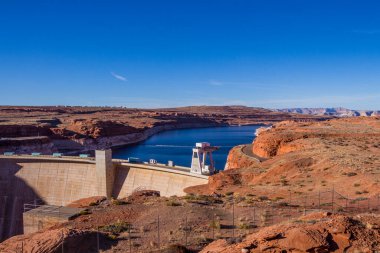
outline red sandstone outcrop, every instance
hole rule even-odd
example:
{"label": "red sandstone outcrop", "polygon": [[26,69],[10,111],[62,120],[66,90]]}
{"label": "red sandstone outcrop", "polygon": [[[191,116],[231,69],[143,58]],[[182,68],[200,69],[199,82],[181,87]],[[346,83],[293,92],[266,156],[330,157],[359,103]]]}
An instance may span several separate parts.
{"label": "red sandstone outcrop", "polygon": [[365,118],[351,118],[332,120],[324,122],[312,123],[283,122],[276,124],[270,129],[261,132],[255,140],[253,147],[253,152],[259,156],[268,158],[298,150],[309,148],[311,143],[308,139],[338,139],[349,138],[354,139],[375,137],[377,139],[380,135],[379,118]]}
{"label": "red sandstone outcrop", "polygon": [[106,197],[102,196],[94,196],[92,197],[91,197],[79,199],[67,205],[69,207],[82,208],[91,206],[96,205],[97,205],[103,201],[106,200]]}
{"label": "red sandstone outcrop", "polygon": [[[63,228],[61,229],[55,229],[47,230],[27,235],[15,236],[5,241],[0,244],[0,252],[5,253],[24,252],[37,253],[55,253],[68,252],[73,253],[94,252],[98,252],[97,245],[98,233],[95,231],[64,228]],[[103,236],[103,234],[99,235],[101,241],[102,249],[111,247],[111,242]]]}
{"label": "red sandstone outcrop", "polygon": [[331,215],[327,213],[316,213],[302,218],[297,222],[286,224],[280,224],[262,229],[257,232],[246,237],[243,242],[235,244],[230,244],[225,240],[218,240],[210,244],[201,251],[201,253],[216,253],[267,252],[275,253],[276,252],[374,252],[379,250],[380,232],[380,217],[375,215],[365,215],[354,217],[349,217],[342,215]]}
{"label": "red sandstone outcrop", "polygon": [[240,145],[242,146],[237,146],[231,149],[229,152],[226,163],[226,167],[225,170],[254,167],[254,166],[259,164],[259,161],[251,158],[251,157],[246,154],[245,153],[243,149],[247,149],[245,145]]}

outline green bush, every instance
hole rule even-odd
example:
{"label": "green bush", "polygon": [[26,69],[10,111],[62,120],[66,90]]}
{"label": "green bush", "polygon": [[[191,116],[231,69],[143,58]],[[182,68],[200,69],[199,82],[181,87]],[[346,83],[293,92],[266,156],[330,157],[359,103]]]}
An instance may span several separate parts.
{"label": "green bush", "polygon": [[88,210],[86,209],[81,211],[80,210],[79,215],[86,215],[92,213]]}
{"label": "green bush", "polygon": [[177,202],[173,200],[169,200],[166,204],[168,206],[181,206],[181,203]]}
{"label": "green bush", "polygon": [[259,196],[258,199],[262,201],[263,201],[270,199],[266,196]]}
{"label": "green bush", "polygon": [[111,199],[111,203],[114,205],[125,205],[130,203],[124,200],[115,199]]}
{"label": "green bush", "polygon": [[118,221],[118,222],[100,227],[99,230],[105,232],[109,233],[114,234],[116,235],[129,230],[131,228],[131,224],[126,222],[122,222]]}
{"label": "green bush", "polygon": [[214,221],[210,221],[210,225],[209,223],[210,228],[219,229],[221,228],[221,225],[219,221],[215,220]]}

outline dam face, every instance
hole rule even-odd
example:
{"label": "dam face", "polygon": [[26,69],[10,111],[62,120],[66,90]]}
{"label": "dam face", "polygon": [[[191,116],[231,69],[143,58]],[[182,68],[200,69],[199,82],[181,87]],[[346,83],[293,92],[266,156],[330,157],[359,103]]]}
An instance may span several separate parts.
{"label": "dam face", "polygon": [[94,163],[30,159],[19,159],[0,159],[0,240],[23,232],[22,214],[24,210],[24,204],[29,203],[34,203],[34,201],[42,199],[47,203],[53,205],[65,205],[77,199],[92,196],[96,196],[98,192],[96,187],[97,185]]}
{"label": "dam face", "polygon": [[109,151],[96,151],[96,161],[92,159],[86,159],[58,157],[0,156],[0,241],[15,235],[23,233],[23,223],[22,219],[25,203],[32,203],[36,200],[43,200],[45,204],[63,206],[79,199],[94,196],[102,196],[118,198],[126,197],[136,190],[143,189],[160,191],[161,196],[184,195],[183,189],[189,186],[207,183],[207,176],[193,175],[183,169],[179,170],[163,166],[157,166],[142,164],[133,164],[117,160],[112,161]]}

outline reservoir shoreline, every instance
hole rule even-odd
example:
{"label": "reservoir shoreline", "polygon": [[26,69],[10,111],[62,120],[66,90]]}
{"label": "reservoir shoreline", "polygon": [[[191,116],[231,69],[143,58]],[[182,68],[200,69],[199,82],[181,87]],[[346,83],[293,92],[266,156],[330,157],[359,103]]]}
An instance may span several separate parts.
{"label": "reservoir shoreline", "polygon": [[166,131],[162,131],[140,142],[113,148],[113,158],[126,159],[130,157],[134,157],[139,158],[143,161],[149,161],[149,159],[154,159],[161,163],[167,163],[169,160],[178,165],[189,167],[191,158],[192,147],[194,147],[196,142],[208,142],[214,146],[221,148],[213,153],[218,169],[223,169],[230,149],[237,145],[251,143],[255,137],[255,130],[263,126],[263,124],[249,124],[242,126],[232,126],[228,125],[220,126],[205,127],[174,129]]}

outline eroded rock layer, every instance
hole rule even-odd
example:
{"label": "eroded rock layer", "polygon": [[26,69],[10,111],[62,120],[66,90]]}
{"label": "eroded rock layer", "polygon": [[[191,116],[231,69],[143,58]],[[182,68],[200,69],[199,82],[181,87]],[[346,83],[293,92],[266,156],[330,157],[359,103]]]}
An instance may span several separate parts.
{"label": "eroded rock layer", "polygon": [[268,227],[246,237],[243,242],[235,244],[229,244],[227,240],[218,240],[212,243],[200,252],[203,253],[216,253],[267,252],[363,252],[374,252],[379,249],[378,243],[380,239],[380,232],[379,228],[380,220],[378,216],[372,215],[365,215],[354,217],[349,217],[342,215],[333,215],[325,213],[315,213],[300,219],[295,223],[282,224]]}

